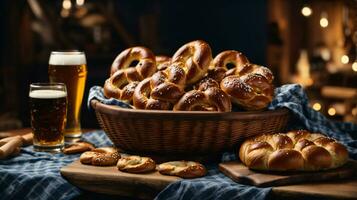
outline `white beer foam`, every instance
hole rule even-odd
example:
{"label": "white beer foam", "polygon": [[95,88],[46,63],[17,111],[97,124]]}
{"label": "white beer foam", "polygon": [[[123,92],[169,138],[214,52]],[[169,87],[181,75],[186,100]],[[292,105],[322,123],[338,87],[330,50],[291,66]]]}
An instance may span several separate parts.
{"label": "white beer foam", "polygon": [[29,95],[32,98],[45,99],[49,99],[62,98],[67,96],[66,92],[58,90],[33,90],[35,91],[31,91]]}
{"label": "white beer foam", "polygon": [[86,64],[86,58],[84,54],[73,53],[73,54],[67,52],[64,54],[53,54],[50,56],[49,63],[51,65],[79,65]]}

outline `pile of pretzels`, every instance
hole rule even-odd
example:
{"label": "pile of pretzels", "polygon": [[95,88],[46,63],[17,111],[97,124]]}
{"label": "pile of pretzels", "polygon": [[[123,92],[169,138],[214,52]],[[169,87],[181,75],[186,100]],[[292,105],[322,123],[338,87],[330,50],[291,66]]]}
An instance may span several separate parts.
{"label": "pile of pretzels", "polygon": [[205,42],[200,40],[196,40],[188,43],[179,48],[174,54],[172,58],[164,56],[155,56],[153,52],[147,48],[143,47],[135,47],[129,48],[120,53],[115,59],[111,67],[110,76],[105,82],[104,87],[104,94],[106,98],[115,98],[130,104],[137,109],[160,110],[189,111],[211,111],[228,112],[232,110],[232,103],[246,110],[260,110],[265,109],[272,100],[274,95],[273,74],[268,68],[250,63],[246,57],[240,52],[233,50],[224,51],[220,53],[213,59],[210,46]]}
{"label": "pile of pretzels", "polygon": [[108,147],[94,148],[83,152],[80,157],[80,162],[85,165],[104,166],[117,166],[118,170],[124,172],[137,174],[144,173],[151,173],[157,170],[160,174],[172,176],[177,176],[183,178],[195,178],[205,176],[207,172],[205,166],[200,163],[192,161],[173,161],[162,163],[157,165],[155,161],[149,157],[143,157],[135,155],[131,155],[121,154],[116,148],[112,147]]}

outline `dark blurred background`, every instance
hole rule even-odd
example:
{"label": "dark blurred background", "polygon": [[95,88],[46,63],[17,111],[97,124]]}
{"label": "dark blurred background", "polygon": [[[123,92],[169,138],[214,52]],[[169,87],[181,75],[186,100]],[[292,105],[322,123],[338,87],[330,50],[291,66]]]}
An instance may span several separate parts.
{"label": "dark blurred background", "polygon": [[2,0],[0,4],[0,42],[0,130],[29,126],[28,93],[29,84],[35,82],[48,81],[48,61],[51,50],[74,49],[84,50],[87,57],[88,75],[84,100],[82,107],[82,127],[93,128],[98,127],[94,114],[88,111],[85,101],[90,87],[94,85],[102,85],[107,78],[110,66],[116,55],[128,47],[139,45],[147,46],[157,54],[170,56],[182,45],[192,40],[199,39],[207,41],[211,46],[215,55],[224,50],[233,49],[243,52],[252,62],[269,67],[274,72],[276,79],[276,86],[289,83],[298,83],[304,86],[311,100],[311,106],[334,120],[357,122],[357,60],[356,56],[357,42],[357,0],[318,0],[304,1],[266,0],[268,1],[254,0],[235,1],[231,0],[212,1],[132,0],[31,0]]}

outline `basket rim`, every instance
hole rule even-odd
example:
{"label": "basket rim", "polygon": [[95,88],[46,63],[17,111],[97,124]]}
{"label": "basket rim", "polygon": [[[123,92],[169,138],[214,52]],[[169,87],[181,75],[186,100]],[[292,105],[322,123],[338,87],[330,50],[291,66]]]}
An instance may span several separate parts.
{"label": "basket rim", "polygon": [[93,109],[98,112],[105,114],[115,115],[119,115],[123,117],[153,118],[159,117],[163,119],[168,118],[197,118],[228,119],[245,119],[267,118],[268,116],[272,117],[281,116],[286,116],[289,114],[289,110],[286,108],[279,108],[275,110],[255,111],[226,112],[204,111],[188,111],[154,110],[132,109],[124,108],[114,105],[107,105],[100,102],[99,100],[94,99],[90,102]]}

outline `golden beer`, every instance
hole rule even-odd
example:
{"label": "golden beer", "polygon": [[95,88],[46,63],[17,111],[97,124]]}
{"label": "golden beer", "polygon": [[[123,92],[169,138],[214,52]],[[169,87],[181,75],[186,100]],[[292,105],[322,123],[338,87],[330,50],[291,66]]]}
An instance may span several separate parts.
{"label": "golden beer", "polygon": [[67,120],[65,129],[64,133],[66,137],[80,137],[82,133],[81,130],[80,120],[81,106],[83,98],[84,93],[87,74],[86,58],[84,52],[76,51],[69,51],[65,52],[52,52],[50,57],[49,64],[49,70],[48,70],[50,82],[60,82],[65,84],[67,88],[67,97],[68,101],[67,112]]}
{"label": "golden beer", "polygon": [[33,141],[34,145],[34,149],[40,151],[60,151],[64,144],[64,129],[66,120],[67,100],[66,86],[63,84],[36,83],[30,85],[30,90],[29,94],[31,118],[31,125],[34,136]]}

